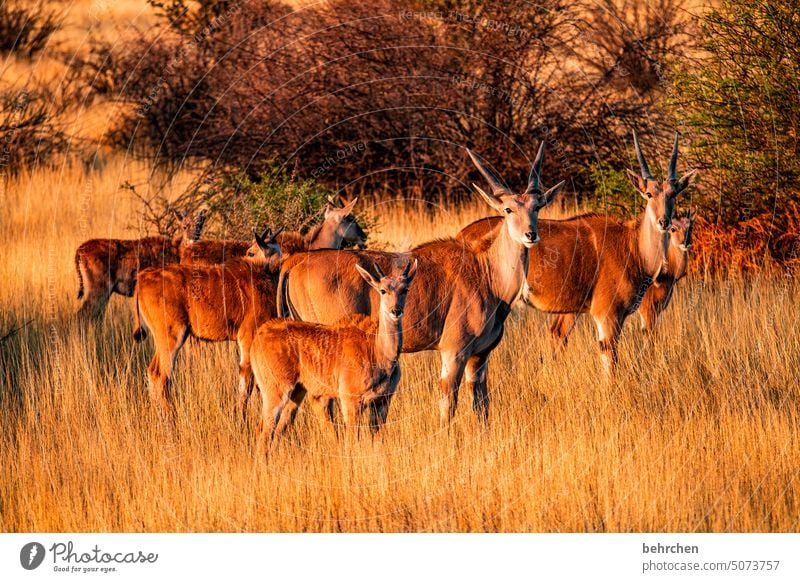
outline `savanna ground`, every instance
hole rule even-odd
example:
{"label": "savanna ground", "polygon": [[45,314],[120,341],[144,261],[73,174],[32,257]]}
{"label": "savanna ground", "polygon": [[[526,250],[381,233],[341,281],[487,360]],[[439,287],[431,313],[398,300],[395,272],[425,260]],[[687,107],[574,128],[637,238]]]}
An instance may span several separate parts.
{"label": "savanna ground", "polygon": [[[547,317],[525,308],[514,312],[490,365],[491,421],[486,429],[477,425],[466,393],[450,430],[439,430],[437,409],[438,362],[432,353],[403,357],[403,379],[382,438],[347,449],[304,407],[294,435],[267,461],[255,457],[252,421],[259,411],[251,405],[249,428],[235,418],[236,352],[233,344],[195,345],[181,355],[177,371],[178,411],[175,427],[162,423],[148,397],[145,370],[153,345],[133,342],[129,302],[117,297],[97,333],[82,335],[73,320],[76,286],[72,252],[88,234],[124,236],[127,217],[134,215],[131,198],[116,188],[120,175],[141,176],[148,168],[114,160],[99,173],[79,169],[45,172],[10,184],[0,211],[2,328],[25,325],[2,343],[2,445],[0,449],[0,529],[7,531],[792,531],[798,530],[800,339],[796,308],[800,289],[791,279],[755,279],[747,283],[684,281],[654,336],[645,338],[629,320],[621,347],[621,370],[615,382],[604,383],[589,318],[580,323],[565,354],[552,361],[546,339]],[[486,212],[480,206],[453,212],[392,203],[369,210],[380,220],[374,232],[376,242],[402,247],[450,233]]]}
{"label": "savanna ground", "polygon": [[[527,308],[514,311],[507,322],[506,335],[490,362],[491,419],[488,427],[479,426],[471,411],[470,395],[463,392],[455,422],[444,432],[438,425],[438,357],[432,353],[402,356],[403,378],[380,440],[362,439],[349,449],[303,406],[294,432],[267,461],[255,456],[253,427],[259,410],[252,403],[247,427],[233,414],[237,377],[237,356],[234,344],[195,344],[183,349],[175,378],[178,399],[175,425],[163,423],[147,395],[146,368],[154,347],[133,342],[130,301],[115,296],[103,324],[86,334],[74,324],[77,284],[73,260],[75,248],[86,238],[140,236],[139,204],[120,183],[145,184],[151,179],[150,166],[104,149],[92,167],[72,161],[7,181],[0,192],[0,335],[15,329],[0,345],[0,531],[542,531],[715,531],[784,532],[800,530],[800,370],[799,286],[793,277],[704,280],[694,274],[682,282],[656,333],[646,338],[631,317],[622,338],[620,371],[613,383],[603,380],[594,330],[587,316],[581,320],[564,355],[551,359],[547,336],[548,317]],[[435,237],[452,235],[469,222],[492,212],[480,203],[457,209],[412,202],[387,202],[363,209],[373,223],[371,245],[402,249]],[[73,2],[62,37],[64,50],[79,52],[86,34],[114,36],[127,22],[147,20],[147,8],[136,1],[114,2]],[[57,81],[61,67],[44,56],[35,62],[5,61],[2,81],[11,85]],[[115,108],[96,104],[68,122],[86,140],[99,142]],[[179,176],[168,191],[177,194],[190,176]]]}

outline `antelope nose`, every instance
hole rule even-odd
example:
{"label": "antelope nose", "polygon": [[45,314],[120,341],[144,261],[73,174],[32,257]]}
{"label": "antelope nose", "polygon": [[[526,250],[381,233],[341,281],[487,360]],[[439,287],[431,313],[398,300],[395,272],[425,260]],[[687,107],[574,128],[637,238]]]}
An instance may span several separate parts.
{"label": "antelope nose", "polygon": [[537,232],[533,231],[529,231],[525,233],[525,235],[526,239],[531,242],[535,243],[539,241],[539,237]]}
{"label": "antelope nose", "polygon": [[667,218],[660,218],[658,222],[659,225],[662,230],[666,230],[670,227],[671,221]]}
{"label": "antelope nose", "polygon": [[398,318],[402,316],[402,312],[403,313],[401,309],[393,309],[392,308],[391,313],[393,316]]}

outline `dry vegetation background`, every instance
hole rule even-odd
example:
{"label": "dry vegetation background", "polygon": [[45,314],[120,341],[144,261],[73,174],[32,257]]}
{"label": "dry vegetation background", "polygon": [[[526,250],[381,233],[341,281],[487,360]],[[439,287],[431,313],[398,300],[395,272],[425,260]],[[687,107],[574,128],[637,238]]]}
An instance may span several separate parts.
{"label": "dry vegetation background", "polygon": [[[748,277],[695,274],[682,283],[654,337],[645,337],[630,320],[622,340],[620,374],[614,383],[602,382],[593,326],[584,317],[563,356],[551,360],[546,340],[547,316],[527,309],[514,311],[490,364],[491,420],[488,429],[477,426],[465,393],[450,431],[438,430],[438,359],[433,353],[403,356],[403,379],[381,439],[364,439],[348,450],[303,407],[295,434],[266,462],[255,458],[252,428],[234,418],[237,355],[234,344],[193,345],[180,356],[176,378],[178,412],[175,427],[162,423],[147,396],[145,371],[153,346],[133,343],[129,303],[116,296],[102,327],[83,335],[71,317],[77,307],[73,251],[85,238],[141,234],[140,202],[119,184],[168,184],[164,196],[176,198],[196,176],[184,171],[169,182],[151,164],[102,145],[97,156],[21,173],[4,181],[0,206],[0,335],[8,334],[0,346],[0,531],[799,531],[800,523],[800,288],[791,270]],[[372,224],[371,243],[398,249],[451,233],[489,212],[478,203],[455,207],[379,200],[366,205],[365,216]],[[64,2],[63,51],[80,54],[84,36],[113,38],[133,20],[146,24],[151,16],[143,2]],[[117,113],[115,103],[99,101],[56,119],[66,136],[98,144]],[[2,76],[3,87],[55,83],[66,73],[61,61],[42,53],[32,60],[6,59]]]}

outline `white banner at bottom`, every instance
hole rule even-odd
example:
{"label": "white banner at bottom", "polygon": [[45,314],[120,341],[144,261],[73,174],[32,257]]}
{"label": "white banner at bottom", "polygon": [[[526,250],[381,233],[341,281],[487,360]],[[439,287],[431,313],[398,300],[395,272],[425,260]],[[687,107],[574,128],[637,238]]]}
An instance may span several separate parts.
{"label": "white banner at bottom", "polygon": [[497,581],[536,580],[673,580],[716,581],[735,580],[800,581],[800,534],[50,534],[0,534],[0,581],[76,580],[127,581],[200,578],[205,579],[312,580],[338,581],[421,580]]}

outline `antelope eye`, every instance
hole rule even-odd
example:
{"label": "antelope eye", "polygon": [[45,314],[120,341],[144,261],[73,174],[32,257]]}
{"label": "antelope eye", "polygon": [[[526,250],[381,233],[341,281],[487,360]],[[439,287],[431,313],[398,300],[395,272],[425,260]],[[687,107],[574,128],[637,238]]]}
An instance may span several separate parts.
{"label": "antelope eye", "polygon": [[507,207],[503,209],[506,214],[510,214],[512,213],[512,209]]}
{"label": "antelope eye", "polygon": [[255,255],[256,254],[252,251],[249,251],[248,254],[249,257],[254,257]]}
{"label": "antelope eye", "polygon": [[649,192],[646,193],[648,199],[650,199],[654,196]]}
{"label": "antelope eye", "polygon": [[673,227],[670,229],[672,233],[677,232],[677,228],[675,227]]}
{"label": "antelope eye", "polygon": [[385,295],[386,294],[386,290],[384,289],[380,289],[380,293],[381,295]]}

